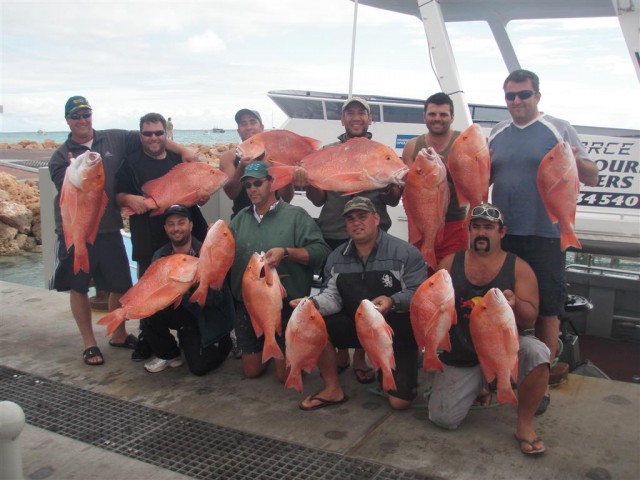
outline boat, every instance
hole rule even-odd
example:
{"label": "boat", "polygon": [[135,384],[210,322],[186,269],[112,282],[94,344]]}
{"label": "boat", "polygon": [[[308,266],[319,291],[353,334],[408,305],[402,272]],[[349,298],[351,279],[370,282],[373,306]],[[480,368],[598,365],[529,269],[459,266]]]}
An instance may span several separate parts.
{"label": "boat", "polygon": [[225,133],[226,131],[225,129],[217,127],[215,127],[211,129],[212,134],[213,133]]}

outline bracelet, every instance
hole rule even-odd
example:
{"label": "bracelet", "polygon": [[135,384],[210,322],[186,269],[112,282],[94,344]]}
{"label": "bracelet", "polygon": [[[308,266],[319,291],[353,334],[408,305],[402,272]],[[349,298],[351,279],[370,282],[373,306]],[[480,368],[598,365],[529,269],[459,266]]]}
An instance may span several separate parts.
{"label": "bracelet", "polygon": [[288,248],[284,247],[283,249],[284,251],[283,258],[285,258],[289,257],[289,255]]}

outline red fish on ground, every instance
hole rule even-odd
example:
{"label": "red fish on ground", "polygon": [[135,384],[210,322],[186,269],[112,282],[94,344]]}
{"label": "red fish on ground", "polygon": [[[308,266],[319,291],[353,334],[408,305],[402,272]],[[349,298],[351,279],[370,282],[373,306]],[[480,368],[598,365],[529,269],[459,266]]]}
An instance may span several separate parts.
{"label": "red fish on ground", "polygon": [[354,194],[360,192],[383,188],[390,184],[403,185],[408,168],[392,149],[381,143],[364,138],[351,138],[346,142],[326,148],[308,155],[299,162],[299,166],[286,165],[276,159],[269,170],[270,175],[275,179],[272,185],[273,192],[291,183],[295,169],[300,168],[305,170],[310,184],[320,189],[341,192],[345,194]]}
{"label": "red fish on ground", "polygon": [[74,246],[74,273],[77,274],[81,270],[89,274],[90,270],[87,243],[93,244],[97,235],[99,224],[106,208],[108,198],[104,190],[105,180],[105,174],[102,159],[99,153],[87,151],[77,157],[70,160],[70,164],[66,170],[60,194],[60,207],[65,244],[68,251]]}
{"label": "red fish on ground", "polygon": [[438,347],[450,352],[451,346],[449,332],[452,325],[457,323],[457,315],[455,307],[455,296],[451,278],[447,270],[440,269],[420,285],[412,298],[410,305],[410,318],[415,340],[419,347],[425,348],[423,366],[424,371],[435,370],[443,371],[443,367],[438,357]]}
{"label": "red fish on ground", "polygon": [[264,160],[270,164],[277,162],[281,164],[294,165],[307,155],[321,148],[322,144],[319,140],[309,137],[301,136],[293,132],[286,130],[271,130],[256,134],[241,143],[238,147],[245,155],[255,159],[264,153],[265,155]]}
{"label": "red fish on ground", "polygon": [[[190,162],[188,163],[181,163],[177,165],[164,175],[156,179],[144,183],[142,190],[145,196],[144,204],[151,210],[149,215],[153,216],[162,215],[168,207],[175,204],[179,204],[189,207],[195,205],[204,197],[209,197],[223,186],[228,180],[227,174],[205,162]],[[127,217],[135,213],[129,208],[124,206],[121,210],[123,216]]]}
{"label": "red fish on ground", "polygon": [[454,140],[448,155],[448,166],[457,194],[460,206],[469,205],[468,216],[470,216],[471,209],[483,202],[487,202],[488,198],[490,175],[490,154],[486,140],[479,125],[473,123]]}
{"label": "red fish on ground", "polygon": [[383,391],[396,391],[396,386],[392,370],[396,369],[392,338],[394,334],[392,329],[386,321],[384,317],[370,300],[363,299],[360,304],[356,312],[355,321],[356,330],[359,341],[370,360],[374,369],[381,369],[383,381],[382,384]]}
{"label": "red fish on ground", "polygon": [[283,301],[286,296],[286,292],[280,281],[276,269],[268,266],[266,261],[264,252],[254,253],[248,263],[242,278],[242,296],[257,338],[264,335],[265,339],[262,357],[262,362],[265,363],[271,358],[284,359],[284,356],[276,341],[275,334],[282,335],[282,318],[281,313]]}
{"label": "red fish on ground", "polygon": [[174,254],[159,259],[152,263],[137,283],[121,297],[120,302],[122,306],[101,318],[97,323],[101,325],[107,325],[106,335],[110,335],[125,320],[146,318],[172,304],[176,307],[180,304],[182,297],[193,284],[197,267],[198,258],[184,254]]}
{"label": "red fish on ground", "polygon": [[220,290],[227,274],[234,260],[235,248],[235,241],[233,235],[224,221],[225,220],[219,219],[209,228],[205,239],[201,247],[196,275],[196,279],[199,284],[196,290],[191,296],[189,301],[196,302],[202,307],[204,306],[209,288],[216,290]]}
{"label": "red fish on ground", "polygon": [[312,301],[305,297],[300,302],[294,310],[289,320],[285,333],[287,364],[290,368],[290,372],[285,384],[285,388],[295,388],[300,394],[303,390],[302,371],[310,373],[317,363],[318,358],[328,342],[328,334],[324,320]]}
{"label": "red fish on ground", "polygon": [[435,269],[437,265],[435,250],[436,243],[441,240],[444,232],[445,217],[449,202],[449,189],[447,178],[446,168],[440,157],[433,148],[420,150],[408,172],[402,198],[404,207],[408,220],[409,242],[419,248],[427,264]]}
{"label": "red fish on ground", "polygon": [[561,250],[565,250],[571,246],[581,249],[581,244],[575,234],[574,230],[577,200],[580,188],[577,166],[571,147],[567,142],[560,142],[544,156],[538,168],[537,181],[538,190],[550,220],[554,224],[559,222],[561,238]]}
{"label": "red fish on ground", "polygon": [[517,383],[518,373],[518,353],[519,345],[518,332],[513,311],[500,289],[492,288],[475,305],[470,315],[470,332],[480,365],[486,379],[489,383],[497,378],[497,399],[499,403],[510,403],[517,404],[517,399],[511,386],[511,380]]}

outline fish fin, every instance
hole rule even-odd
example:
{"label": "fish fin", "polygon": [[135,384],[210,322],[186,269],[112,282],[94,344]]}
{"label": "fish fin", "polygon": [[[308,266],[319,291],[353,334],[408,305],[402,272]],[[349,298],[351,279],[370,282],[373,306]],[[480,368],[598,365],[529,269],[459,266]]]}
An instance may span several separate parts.
{"label": "fish fin", "polygon": [[441,362],[437,356],[432,356],[426,355],[425,351],[423,362],[423,369],[425,372],[431,370],[443,371],[443,366]]}
{"label": "fish fin", "polygon": [[413,245],[417,246],[417,244],[422,243],[423,236],[417,226],[415,221],[412,221],[411,217],[407,212],[408,222],[408,241]]}
{"label": "fish fin", "polygon": [[98,210],[98,214],[96,220],[92,226],[91,230],[88,235],[87,242],[92,245],[93,245],[97,236],[100,223],[100,221],[103,215],[105,210],[108,203],[108,198],[105,192],[102,192],[102,195],[100,201],[101,202]]}
{"label": "fish fin", "polygon": [[447,333],[442,339],[439,345],[440,348],[449,352],[451,351],[451,347],[450,336],[447,331]]}
{"label": "fish fin", "polygon": [[268,170],[270,176],[274,178],[271,188],[271,192],[274,192],[288,185],[292,182],[294,166],[286,165],[275,165],[275,161],[274,164]]}
{"label": "fish fin", "polygon": [[[200,190],[194,190],[187,192],[183,195],[173,199],[172,204],[178,204],[188,206],[192,206],[197,204],[202,195]],[[146,197],[144,201],[145,205],[152,209],[149,213],[150,216],[158,216],[164,214],[165,208],[160,207],[155,200],[151,197]]]}
{"label": "fish fin", "polygon": [[108,336],[112,334],[118,327],[122,323],[126,320],[126,314],[125,309],[121,307],[109,313],[100,319],[96,322],[101,325],[106,325],[106,330],[105,334]]}
{"label": "fish fin", "polygon": [[392,371],[386,372],[384,370],[382,375],[383,377],[383,383],[382,387],[385,392],[398,390],[393,376]]}
{"label": "fish fin", "polygon": [[202,307],[204,307],[206,300],[206,298],[208,291],[207,285],[201,282],[198,287],[194,292],[189,299],[189,302],[196,303]]}
{"label": "fish fin", "polygon": [[182,295],[179,295],[175,300],[173,303],[173,308],[176,309],[180,306],[182,299]]}
{"label": "fish fin", "polygon": [[299,393],[303,393],[302,375],[300,370],[295,370],[291,369],[288,377],[285,383],[285,389],[292,388],[296,389]]}
{"label": "fish fin", "polygon": [[303,136],[302,138],[303,138],[314,151],[317,151],[321,149],[323,145],[323,142],[317,139],[310,137]]}
{"label": "fish fin", "polygon": [[74,244],[74,273],[76,276],[79,272],[81,270],[87,273],[90,273],[90,266],[87,247],[85,242],[82,241],[77,244]]}
{"label": "fish fin", "polygon": [[497,400],[499,404],[510,403],[517,405],[518,401],[512,388],[510,382],[500,382],[499,380],[497,391]]}
{"label": "fish fin", "polygon": [[280,284],[280,294],[282,299],[286,298],[287,294],[286,290],[282,284]]}
{"label": "fish fin", "polygon": [[262,364],[267,363],[268,360],[272,358],[280,359],[284,359],[284,356],[281,350],[274,337],[268,338],[265,335],[265,340],[262,355]]}
{"label": "fish fin", "polygon": [[564,251],[570,247],[574,247],[578,249],[582,249],[582,246],[573,229],[573,225],[566,226],[563,224],[561,224],[561,251]]}

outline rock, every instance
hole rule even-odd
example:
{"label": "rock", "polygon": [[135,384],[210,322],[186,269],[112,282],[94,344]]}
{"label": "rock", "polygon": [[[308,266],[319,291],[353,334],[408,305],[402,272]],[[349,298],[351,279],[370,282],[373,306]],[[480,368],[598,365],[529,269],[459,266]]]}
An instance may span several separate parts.
{"label": "rock", "polygon": [[10,226],[17,228],[22,233],[27,234],[31,232],[31,223],[33,214],[26,206],[10,200],[0,201],[0,221],[1,221]]}
{"label": "rock", "polygon": [[9,194],[9,198],[15,202],[26,206],[34,214],[39,213],[40,209],[40,204],[39,188],[37,182],[33,181],[23,182],[18,181],[16,177],[5,172],[0,172],[0,190],[2,190]]}
{"label": "rock", "polygon": [[24,249],[24,246],[27,240],[27,238],[29,238],[26,234],[20,233],[18,233],[15,239],[17,244],[20,249]]}
{"label": "rock", "polygon": [[35,241],[38,245],[42,245],[42,237],[41,216],[39,212],[33,216],[32,221],[31,232]]}
{"label": "rock", "polygon": [[14,240],[18,232],[17,228],[8,225],[0,221],[0,243],[5,242],[10,240]]}
{"label": "rock", "polygon": [[6,256],[19,254],[20,249],[15,239],[11,240],[4,242],[0,242],[0,255]]}
{"label": "rock", "polygon": [[36,238],[32,237],[26,237],[26,240],[22,248],[24,251],[28,251],[32,252],[40,250],[41,252],[41,245],[38,245]]}

